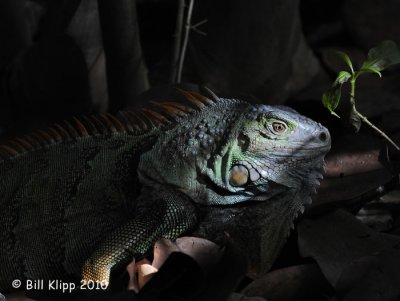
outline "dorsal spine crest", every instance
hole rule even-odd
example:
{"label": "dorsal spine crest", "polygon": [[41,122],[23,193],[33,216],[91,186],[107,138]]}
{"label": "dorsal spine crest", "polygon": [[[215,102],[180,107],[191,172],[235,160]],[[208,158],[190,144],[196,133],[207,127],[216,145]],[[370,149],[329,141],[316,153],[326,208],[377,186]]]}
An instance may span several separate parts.
{"label": "dorsal spine crest", "polygon": [[214,101],[196,92],[191,92],[177,89],[188,101],[188,105],[175,102],[151,102],[153,108],[143,108],[139,110],[125,110],[121,111],[116,115],[106,114],[102,114],[87,116],[73,117],[69,120],[65,120],[60,124],[55,124],[45,129],[35,131],[27,135],[13,139],[0,146],[0,160],[12,158],[24,153],[66,141],[82,138],[103,135],[109,135],[126,132],[135,135],[139,135],[147,132],[153,129],[161,129],[165,126],[176,123],[189,115],[200,111],[207,106],[215,105]]}

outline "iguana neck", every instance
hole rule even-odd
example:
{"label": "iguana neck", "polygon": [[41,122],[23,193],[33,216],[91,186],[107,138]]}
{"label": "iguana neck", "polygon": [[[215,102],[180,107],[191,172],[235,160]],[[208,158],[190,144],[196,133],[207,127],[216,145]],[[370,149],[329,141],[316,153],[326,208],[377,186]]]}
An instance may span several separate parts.
{"label": "iguana neck", "polygon": [[293,222],[302,210],[302,206],[296,207],[292,207],[296,192],[292,192],[277,196],[265,202],[255,202],[243,204],[239,204],[231,207],[218,206],[200,207],[204,218],[202,222],[195,231],[195,235],[204,237],[222,245],[227,239],[231,239],[235,245],[240,248],[247,260],[248,266],[248,276],[256,278],[267,272],[271,267],[285,243],[290,231],[293,226]]}

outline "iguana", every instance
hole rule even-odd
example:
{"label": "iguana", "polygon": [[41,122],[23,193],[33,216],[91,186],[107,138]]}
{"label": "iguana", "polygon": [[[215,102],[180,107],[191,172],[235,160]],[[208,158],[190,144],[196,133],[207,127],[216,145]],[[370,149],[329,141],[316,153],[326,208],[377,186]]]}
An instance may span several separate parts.
{"label": "iguana", "polygon": [[158,238],[174,239],[185,233],[192,233],[217,241],[223,239],[226,231],[250,259],[253,273],[264,272],[269,268],[280,249],[294,220],[304,207],[322,176],[323,158],[330,148],[330,135],[326,128],[284,106],[252,105],[241,100],[204,96],[195,92],[181,91],[189,103],[165,102],[153,103],[152,107],[134,111],[123,111],[114,116],[110,114],[76,118],[10,141],[0,147],[0,292],[10,291],[13,279],[81,279],[109,283],[111,271],[148,252]]}

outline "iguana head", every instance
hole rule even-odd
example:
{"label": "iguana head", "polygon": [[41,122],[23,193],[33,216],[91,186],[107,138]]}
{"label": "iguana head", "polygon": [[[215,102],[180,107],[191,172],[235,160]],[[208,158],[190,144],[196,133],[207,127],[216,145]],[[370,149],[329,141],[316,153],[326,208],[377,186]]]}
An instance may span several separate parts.
{"label": "iguana head", "polygon": [[197,203],[208,205],[229,205],[251,201],[266,201],[283,192],[294,191],[309,199],[309,194],[314,191],[323,168],[323,158],[330,148],[330,135],[327,129],[319,124],[289,108],[281,106],[253,105],[234,99],[221,99],[207,103],[194,113],[177,118],[175,126],[166,132],[150,153],[143,155],[140,170],[141,174],[158,182],[172,185],[188,194]]}
{"label": "iguana head", "polygon": [[[201,155],[205,149],[201,147],[197,151],[196,163],[196,177],[197,185],[191,192],[196,201],[210,205],[229,205],[251,201],[266,201],[279,194],[296,191],[303,199],[303,203],[309,201],[311,192],[315,192],[315,186],[319,184],[324,163],[323,158],[330,148],[330,135],[327,129],[319,124],[289,108],[281,106],[249,105],[243,107],[243,103],[232,103],[234,113],[228,116],[221,116],[215,121],[218,125],[223,119],[227,120],[225,129],[220,136],[207,134],[208,137],[213,136],[212,140],[219,141],[214,148],[208,146],[207,151],[211,153],[206,156]],[[208,121],[209,127],[213,125],[212,121]]]}
{"label": "iguana head", "polygon": [[[289,108],[281,106],[275,106],[258,105],[250,108],[246,114],[236,122],[233,131],[237,138],[227,145],[222,160],[225,164],[214,164],[214,172],[217,181],[221,180],[227,190],[237,195],[237,201],[250,200],[264,201],[285,190],[294,190],[302,188],[308,188],[313,192],[315,185],[319,184],[318,180],[321,176],[324,156],[330,150],[330,135],[327,129],[319,124]],[[221,173],[216,169],[222,168]]]}

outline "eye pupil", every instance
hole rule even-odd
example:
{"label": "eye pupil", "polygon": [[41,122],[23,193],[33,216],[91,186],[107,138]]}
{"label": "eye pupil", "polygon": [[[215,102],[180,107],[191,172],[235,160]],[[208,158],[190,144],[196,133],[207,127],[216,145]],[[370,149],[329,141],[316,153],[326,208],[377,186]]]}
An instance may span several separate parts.
{"label": "eye pupil", "polygon": [[278,133],[282,133],[286,130],[286,126],[282,123],[278,122],[273,122],[272,125],[274,131]]}

